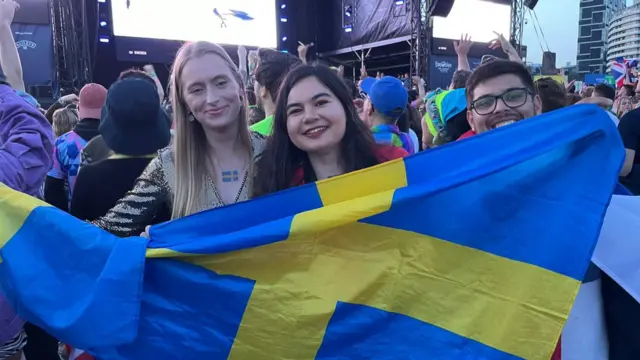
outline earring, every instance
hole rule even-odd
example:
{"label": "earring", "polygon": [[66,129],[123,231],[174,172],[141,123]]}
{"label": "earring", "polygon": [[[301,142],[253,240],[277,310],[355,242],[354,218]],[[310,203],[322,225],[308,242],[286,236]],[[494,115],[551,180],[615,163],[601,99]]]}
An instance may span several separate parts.
{"label": "earring", "polygon": [[195,121],[195,118],[193,114],[191,113],[189,113],[187,118],[189,122],[191,122]]}

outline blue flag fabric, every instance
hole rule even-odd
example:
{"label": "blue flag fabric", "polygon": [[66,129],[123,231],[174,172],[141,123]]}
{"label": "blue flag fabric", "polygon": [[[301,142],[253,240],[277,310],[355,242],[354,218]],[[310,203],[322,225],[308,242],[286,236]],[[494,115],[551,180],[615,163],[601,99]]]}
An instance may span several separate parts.
{"label": "blue flag fabric", "polygon": [[62,340],[106,360],[163,359],[420,359],[549,359],[590,261],[625,154],[617,130],[606,113],[594,106],[584,105],[557,111],[397,161],[219,209],[212,210],[152,227],[150,241],[137,237],[120,239],[27,196],[0,186],[0,286],[21,316]]}

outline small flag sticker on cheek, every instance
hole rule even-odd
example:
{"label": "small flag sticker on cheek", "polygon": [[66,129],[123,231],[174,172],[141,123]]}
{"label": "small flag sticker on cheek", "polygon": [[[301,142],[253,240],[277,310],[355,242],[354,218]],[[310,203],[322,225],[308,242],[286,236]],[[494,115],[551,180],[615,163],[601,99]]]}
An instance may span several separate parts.
{"label": "small flag sticker on cheek", "polygon": [[237,182],[239,179],[239,172],[236,170],[232,170],[234,171],[223,171],[222,174],[222,181],[226,183],[229,182]]}

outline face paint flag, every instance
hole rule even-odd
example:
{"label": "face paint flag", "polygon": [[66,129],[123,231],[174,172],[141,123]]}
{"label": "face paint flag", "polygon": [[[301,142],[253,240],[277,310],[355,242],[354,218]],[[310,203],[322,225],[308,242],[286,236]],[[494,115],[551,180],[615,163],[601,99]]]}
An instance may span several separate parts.
{"label": "face paint flag", "polygon": [[4,187],[0,188],[0,284],[4,293],[21,316],[63,341],[105,360],[172,359],[454,359],[464,358],[549,360],[555,347],[593,252],[624,156],[619,134],[607,114],[593,105],[581,105],[554,112],[380,166],[154,226],[149,240],[138,237],[120,239],[39,201]]}

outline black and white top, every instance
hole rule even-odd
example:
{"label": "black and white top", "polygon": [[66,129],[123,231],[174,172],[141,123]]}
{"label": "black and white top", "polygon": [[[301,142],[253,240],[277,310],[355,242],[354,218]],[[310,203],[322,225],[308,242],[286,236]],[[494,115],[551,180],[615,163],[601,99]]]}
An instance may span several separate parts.
{"label": "black and white top", "polygon": [[[163,209],[171,209],[174,191],[173,186],[175,175],[175,168],[172,148],[161,149],[157,157],[152,160],[137,181],[133,189],[123,198],[104,216],[92,222],[94,224],[120,237],[136,236],[143,232],[146,226],[165,219],[156,219],[157,216],[163,213]],[[226,205],[220,199],[212,179],[209,179],[207,187],[202,191],[197,208],[198,212]],[[266,139],[261,135],[252,131],[251,136],[254,163],[262,153]],[[237,198],[237,202],[248,200],[251,190],[243,184]]]}

